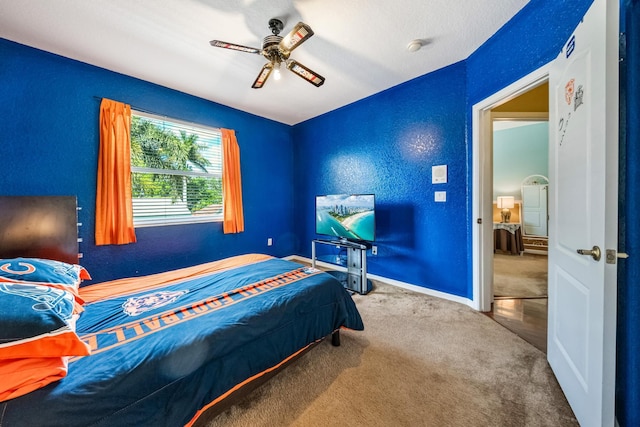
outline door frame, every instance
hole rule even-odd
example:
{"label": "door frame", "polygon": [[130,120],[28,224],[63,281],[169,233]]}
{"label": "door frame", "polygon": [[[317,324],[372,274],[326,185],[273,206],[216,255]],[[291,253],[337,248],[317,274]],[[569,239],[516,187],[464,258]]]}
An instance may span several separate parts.
{"label": "door frame", "polygon": [[[472,168],[473,172],[472,209],[472,274],[473,298],[471,302],[472,308],[485,312],[490,311],[493,298],[493,200],[493,162],[492,139],[492,115],[491,110],[548,81],[549,63],[545,65],[474,105],[472,109],[472,153],[473,161]],[[480,218],[482,223],[477,223]]]}

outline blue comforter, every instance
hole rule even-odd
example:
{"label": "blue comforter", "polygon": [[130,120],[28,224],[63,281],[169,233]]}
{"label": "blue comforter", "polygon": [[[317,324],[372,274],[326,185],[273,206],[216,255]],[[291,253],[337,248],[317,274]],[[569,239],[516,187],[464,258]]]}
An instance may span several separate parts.
{"label": "blue comforter", "polygon": [[92,346],[92,355],[70,360],[68,375],[60,381],[28,394],[0,404],[0,425],[4,427],[21,426],[177,426],[189,424],[200,410],[237,385],[274,367],[302,349],[342,327],[363,330],[362,320],[351,297],[334,277],[317,270],[279,259],[267,259],[240,267],[226,269],[132,292],[120,292],[87,304],[77,324],[77,333]]}

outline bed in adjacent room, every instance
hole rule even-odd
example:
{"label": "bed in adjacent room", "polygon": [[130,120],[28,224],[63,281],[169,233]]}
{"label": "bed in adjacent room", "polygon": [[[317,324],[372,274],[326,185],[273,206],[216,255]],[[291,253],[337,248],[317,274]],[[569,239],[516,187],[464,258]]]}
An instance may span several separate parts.
{"label": "bed in adjacent room", "polygon": [[1,260],[0,309],[0,373],[12,373],[13,388],[3,384],[0,393],[0,426],[98,426],[129,425],[172,426],[197,424],[282,367],[328,335],[338,344],[340,328],[363,329],[362,321],[350,294],[332,276],[310,267],[260,254],[248,254],[155,275],[117,280],[78,288],[79,282],[88,275],[80,265],[30,258],[25,254],[21,257]]}

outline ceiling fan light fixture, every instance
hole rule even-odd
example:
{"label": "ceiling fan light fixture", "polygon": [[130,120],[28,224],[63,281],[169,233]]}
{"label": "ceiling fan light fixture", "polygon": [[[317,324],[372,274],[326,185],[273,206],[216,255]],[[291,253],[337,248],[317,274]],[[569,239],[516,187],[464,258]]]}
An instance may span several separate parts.
{"label": "ceiling fan light fixture", "polygon": [[274,80],[278,81],[279,80],[281,79],[280,67],[280,63],[278,62],[276,62],[274,68]]}
{"label": "ceiling fan light fixture", "polygon": [[415,52],[419,50],[420,50],[423,45],[423,41],[419,39],[415,39],[408,43],[406,50],[410,52]]}

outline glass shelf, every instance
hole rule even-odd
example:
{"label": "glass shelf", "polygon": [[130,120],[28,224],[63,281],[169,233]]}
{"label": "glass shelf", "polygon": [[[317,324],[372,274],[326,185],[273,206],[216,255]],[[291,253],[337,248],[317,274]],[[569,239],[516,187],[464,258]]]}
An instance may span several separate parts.
{"label": "glass shelf", "polygon": [[[347,289],[362,294],[368,293],[371,289],[371,281],[366,278],[366,258],[367,246],[362,244],[351,242],[324,240],[312,240],[312,266],[316,267],[316,261],[321,261],[343,267],[346,271],[342,272],[338,271],[330,273],[336,277]],[[334,248],[329,250],[330,254],[324,253],[318,256],[317,251],[318,247],[327,248]]]}

